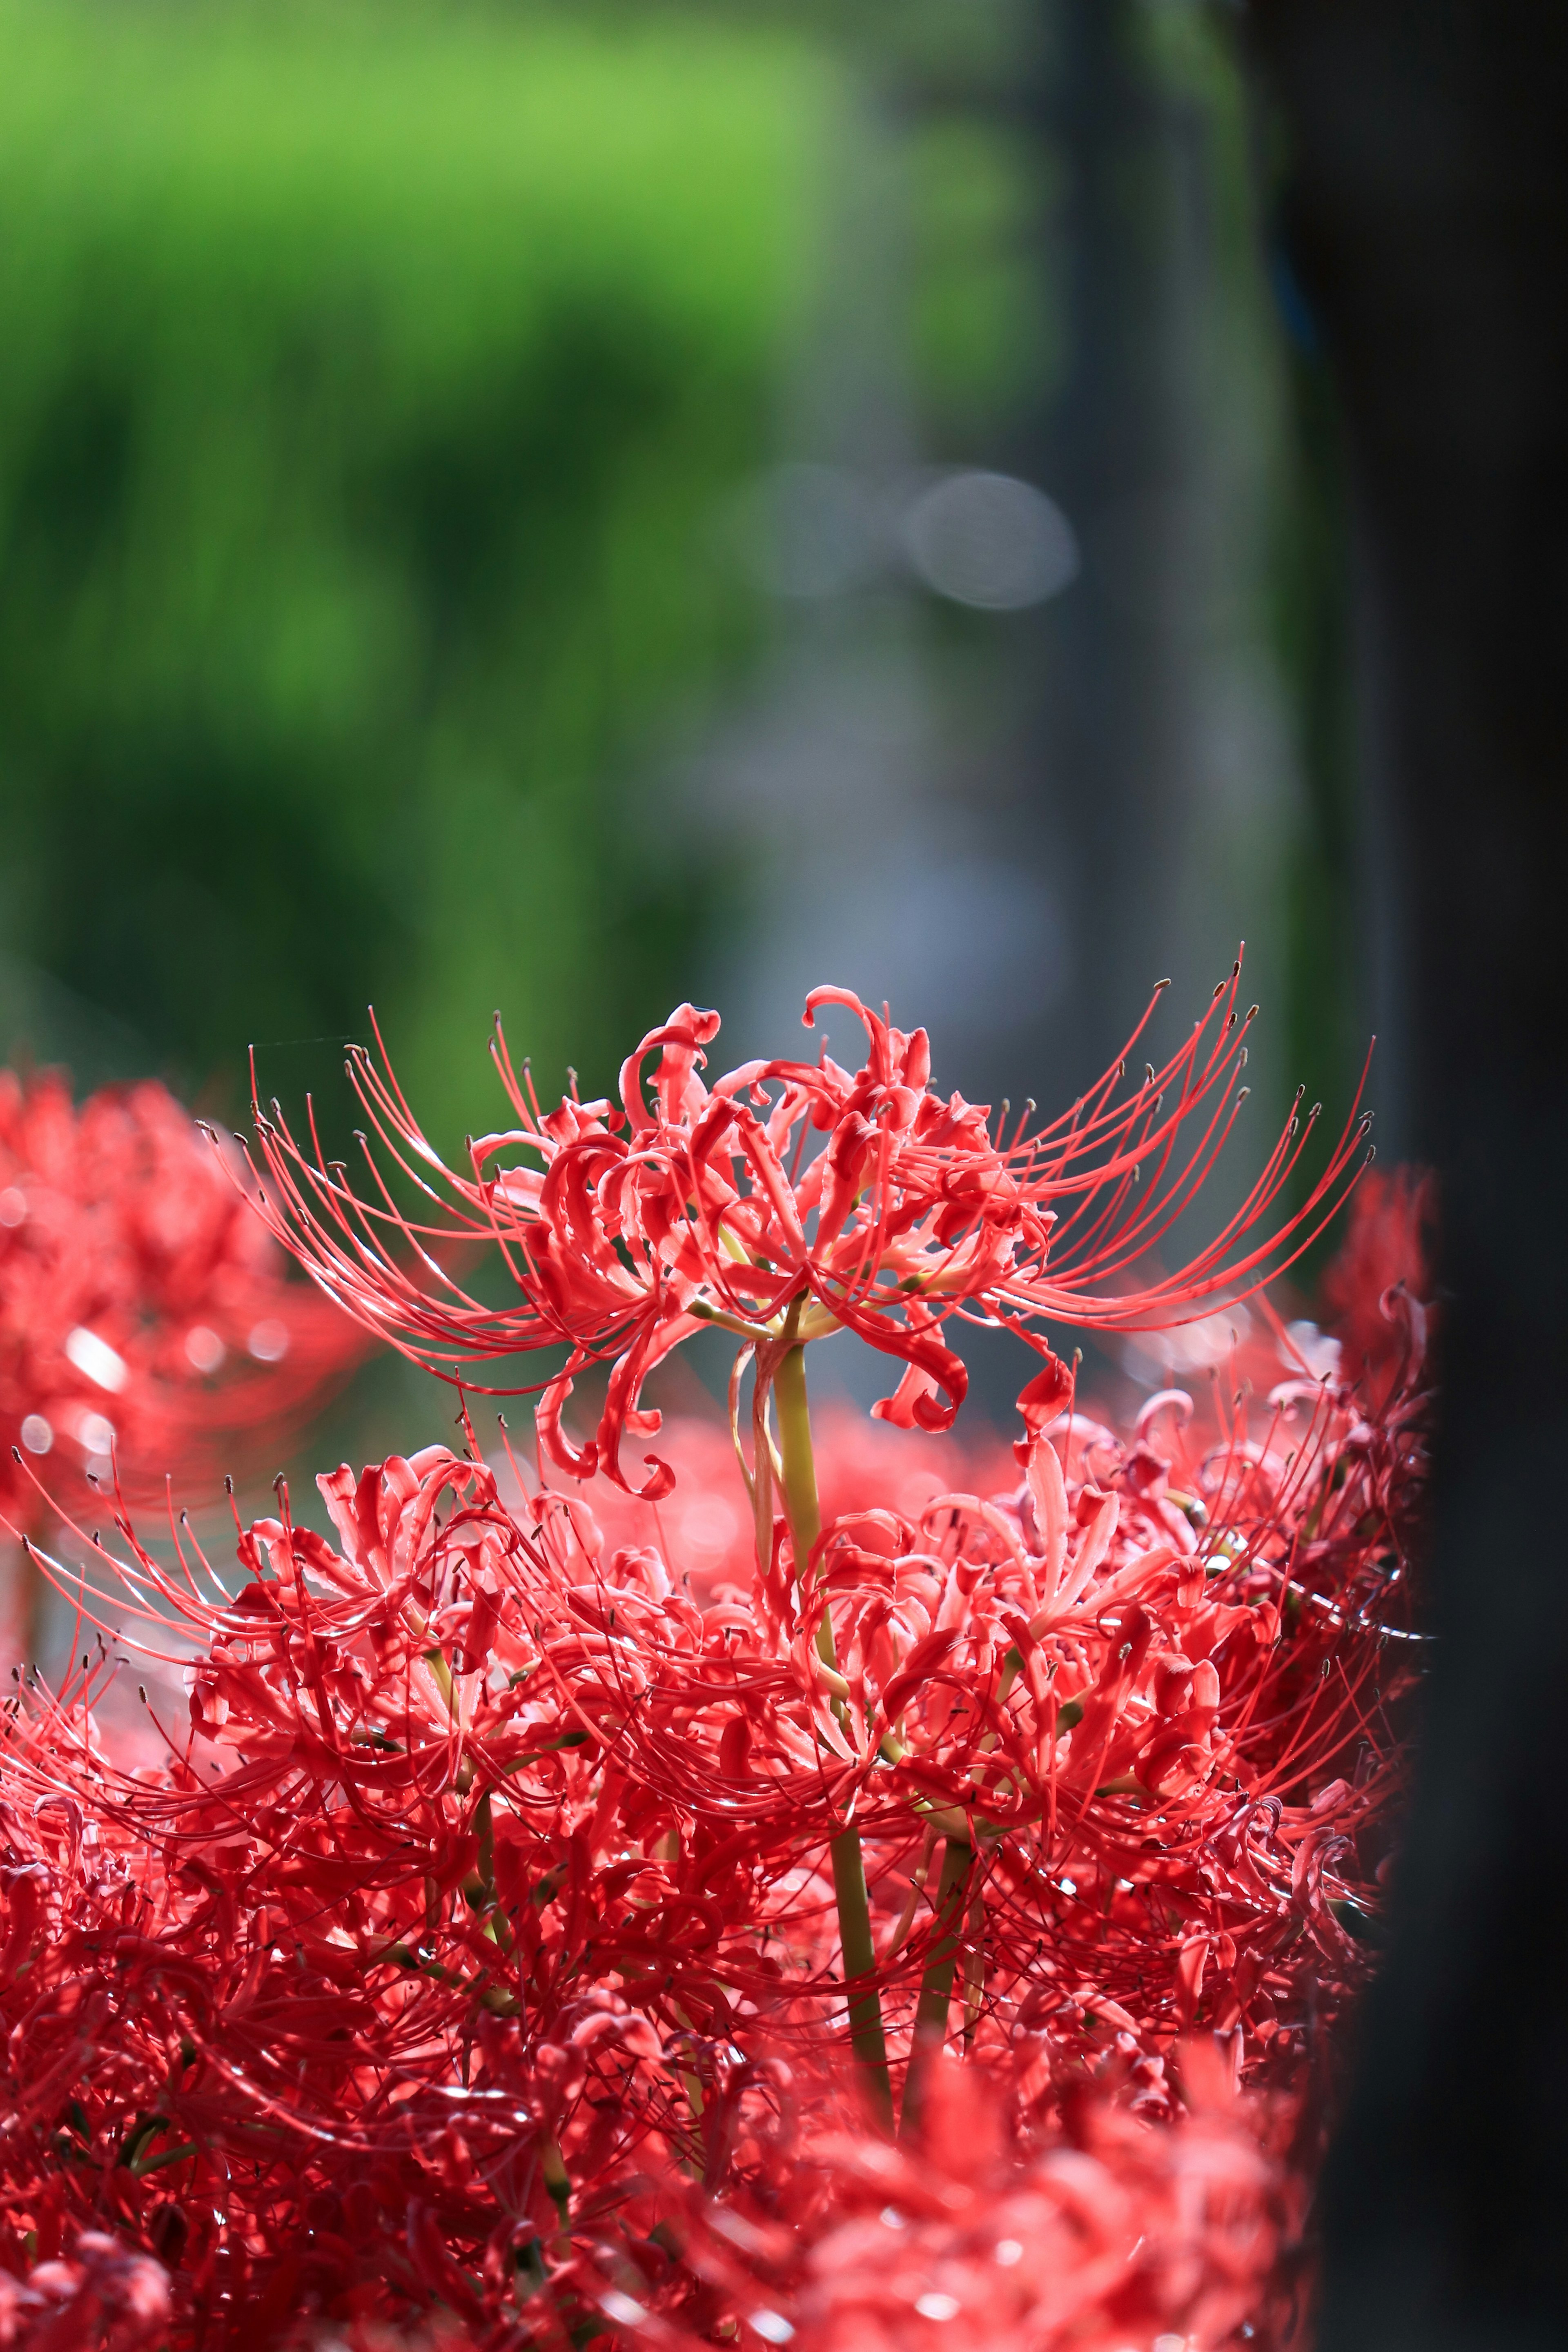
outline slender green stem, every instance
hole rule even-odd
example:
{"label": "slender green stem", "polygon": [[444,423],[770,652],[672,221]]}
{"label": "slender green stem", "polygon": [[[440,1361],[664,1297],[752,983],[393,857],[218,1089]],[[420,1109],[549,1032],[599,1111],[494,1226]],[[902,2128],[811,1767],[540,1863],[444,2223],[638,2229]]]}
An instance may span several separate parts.
{"label": "slender green stem", "polygon": [[[788,1348],[775,1370],[773,1386],[778,1412],[780,1454],[784,1475],[784,1501],[794,1543],[797,1575],[804,1584],[811,1553],[820,1537],[821,1522],[805,1370],[805,1347],[798,1343]],[[832,1624],[825,1612],[818,1633],[817,1646],[826,1662],[834,1663]]]}
{"label": "slender green stem", "polygon": [[[889,2129],[892,2122],[892,2098],[879,1998],[873,1983],[876,1964],[862,1849],[858,1831],[851,1825],[832,1840],[831,1853],[852,2046],[876,2114]],[[805,1380],[804,1345],[788,1347],[774,1375],[785,1507],[793,1539],[797,1576],[804,1581],[821,1526]],[[831,1620],[825,1609],[817,1632],[817,1653],[827,1666],[837,1667]]]}
{"label": "slender green stem", "polygon": [[893,2115],[892,2096],[879,1996],[871,1979],[876,1965],[861,1843],[858,1830],[850,1826],[833,1839],[830,1849],[845,1973],[847,1988],[861,1980],[863,1989],[848,1992],[847,2008],[852,2048],[863,2074],[865,2088],[879,2121],[890,2131]]}
{"label": "slender green stem", "polygon": [[539,2152],[541,2168],[548,2193],[556,2209],[559,2224],[559,2245],[564,2251],[569,2251],[571,2242],[570,2202],[571,2184],[559,2146],[553,2137],[546,2137],[541,2142]]}
{"label": "slender green stem", "polygon": [[963,1907],[963,1896],[974,1857],[969,1842],[950,1836],[945,1841],[936,1906],[937,1933],[931,1958],[922,1977],[902,2110],[901,2129],[906,2135],[919,2126],[924,2079],[945,2042]]}

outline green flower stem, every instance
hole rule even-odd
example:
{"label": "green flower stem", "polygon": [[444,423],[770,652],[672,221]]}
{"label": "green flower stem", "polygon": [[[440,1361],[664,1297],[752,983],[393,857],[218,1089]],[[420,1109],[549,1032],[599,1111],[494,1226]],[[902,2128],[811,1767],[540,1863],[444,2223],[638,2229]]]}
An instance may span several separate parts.
{"label": "green flower stem", "polygon": [[[892,2097],[879,1997],[872,1983],[876,1964],[861,1841],[852,1825],[834,1838],[830,1847],[852,2043],[874,2110],[887,2127],[892,2127]],[[799,1577],[804,1580],[821,1527],[805,1370],[805,1345],[788,1347],[773,1376],[785,1504]],[[832,1623],[825,1610],[816,1634],[818,1654],[828,1667],[837,1669]]]}
{"label": "green flower stem", "polygon": [[[876,1964],[870,1925],[868,1890],[859,1832],[851,1826],[831,1842],[830,1851],[847,1984],[873,1977]],[[889,2130],[892,2129],[893,2104],[879,1996],[871,1983],[850,1994],[847,2005],[852,2046],[864,2076],[866,2089],[878,2120]]]}
{"label": "green flower stem", "polygon": [[569,2252],[571,2245],[571,2184],[559,2145],[553,2137],[546,2137],[540,2143],[539,2160],[547,2190],[557,2212],[559,2226],[558,2246],[563,2252]]}
{"label": "green flower stem", "polygon": [[931,1958],[922,1977],[902,2110],[901,2129],[906,2134],[918,2127],[924,2079],[931,2064],[944,2046],[958,1949],[964,1894],[974,1856],[969,1841],[950,1835],[944,1842],[942,1864],[935,1906],[937,1930]]}

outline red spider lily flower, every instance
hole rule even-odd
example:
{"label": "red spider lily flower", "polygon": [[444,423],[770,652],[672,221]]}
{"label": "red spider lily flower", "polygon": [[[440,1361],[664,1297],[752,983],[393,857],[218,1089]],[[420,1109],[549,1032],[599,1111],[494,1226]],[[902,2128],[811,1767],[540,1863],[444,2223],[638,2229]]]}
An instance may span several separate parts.
{"label": "red spider lily flower", "polygon": [[76,2237],[68,2260],[52,2259],[37,2264],[25,2283],[0,2270],[0,2344],[63,2352],[100,2347],[100,2352],[134,2352],[164,2340],[172,2310],[168,2274],[155,2259],[132,2251],[101,2231],[83,2231]]}
{"label": "red spider lily flower", "polygon": [[1375,1172],[1364,1196],[1355,1198],[1347,1239],[1324,1280],[1324,1305],[1342,1343],[1342,1377],[1382,1399],[1406,1380],[1407,1367],[1419,1364],[1426,1349],[1431,1286],[1432,1230],[1436,1220],[1436,1180],[1430,1173],[1400,1170],[1388,1176]]}
{"label": "red spider lily flower", "polygon": [[[566,1675],[608,1649],[594,1602],[573,1600],[583,1558],[570,1510],[513,1521],[485,1470],[440,1451],[321,1483],[343,1549],[282,1517],[246,1529],[237,1547],[245,1580],[231,1599],[190,1550],[172,1575],[132,1542],[121,1567],[153,1655],[197,1634],[188,1717],[163,1771],[126,1769],[99,1738],[89,1708],[105,1672],[93,1666],[57,1698],[28,1691],[0,1742],[0,2011],[11,2033],[0,2140],[0,2255],[15,2263],[25,2238],[63,2246],[104,2210],[175,2271],[181,2342],[205,2305],[403,2314],[437,2303],[477,2323],[489,2273],[501,2296],[554,2264],[566,2184],[609,2183],[685,2095],[678,2053],[665,2052],[721,1960],[717,1907],[679,1891],[654,1836],[627,1857],[616,1781]],[[631,2008],[605,1979],[618,1969],[630,1980],[658,1974],[648,2014]],[[106,1616],[89,1587],[77,1586],[87,1615]]]}
{"label": "red spider lily flower", "polygon": [[[1237,2095],[1225,2062],[1205,2038],[1180,2050],[1184,2105],[1179,2118],[1157,2126],[1133,2116],[1109,2084],[1079,2083],[1060,2124],[1027,2151],[1018,2150],[992,2083],[952,2064],[933,2075],[931,2127],[919,2143],[892,2147],[799,2086],[774,2128],[760,2137],[743,2189],[721,2207],[687,2195],[687,2261],[762,2341],[815,2352],[1119,2352],[1126,2345],[1167,2342],[1209,2348],[1232,2340],[1238,2326],[1269,2352],[1290,2338],[1293,2299],[1281,2266],[1299,2239],[1309,2187],[1290,2152],[1296,2103],[1278,2095]],[[600,2288],[600,2309],[627,2341],[695,2351],[701,2306],[686,2282],[622,2258],[616,2284]]]}
{"label": "red spider lily flower", "polygon": [[1256,2021],[1289,2012],[1298,1990],[1289,1970],[1258,1993],[1278,1953],[1305,1930],[1321,1995],[1380,1897],[1356,1852],[1397,1793],[1398,1775],[1368,1744],[1368,1724],[1396,1711],[1416,1667],[1405,1554],[1413,1528],[1405,1476],[1413,1430],[1402,1403],[1384,1439],[1342,1389],[1284,1381],[1253,1436],[1241,1408],[1201,1438],[1189,1398],[1156,1396],[1128,1441],[1089,1424],[1036,1440],[1024,1488],[996,1498],[935,1494],[914,1513],[856,1509],[827,1524],[805,1586],[760,1584],[754,1603],[729,1611],[721,1677],[670,1640],[639,1652],[637,1705],[623,1715],[622,1769],[721,1840],[743,1822],[752,1864],[789,1868],[813,1828],[822,1846],[847,1816],[858,1822],[887,1959],[880,1979],[888,2015],[898,2016],[939,1941],[934,1861],[945,1844],[966,1886],[971,2002],[1026,1998],[1032,1949],[1068,1949],[1097,1998],[1076,2007],[1059,1985],[1055,2003],[1077,2031],[1084,2009],[1156,2039],[1195,2015],[1205,1966],[1209,2005],[1235,2000]]}
{"label": "red spider lily flower", "polygon": [[[966,1391],[965,1367],[942,1335],[952,1315],[1007,1324],[1048,1358],[1031,1407],[1054,1411],[1063,1376],[1034,1327],[1047,1319],[1124,1330],[1178,1322],[1259,1285],[1303,1250],[1334,1206],[1366,1128],[1355,1112],[1303,1207],[1270,1233],[1266,1223],[1318,1117],[1291,1118],[1245,1201],[1214,1241],[1178,1273],[1122,1290],[1114,1286],[1156,1249],[1205,1181],[1237,1117],[1252,1013],[1238,1013],[1239,961],[1182,1049],[1123,1097],[1118,1089],[1160,991],[1116,1064],[1066,1116],[1036,1129],[932,1090],[926,1032],[902,1033],[842,989],[820,988],[806,1000],[806,1025],[827,1005],[845,1006],[866,1029],[867,1060],[854,1072],[830,1059],[751,1063],[707,1086],[700,1076],[719,1016],[684,1004],[644,1040],[621,1070],[620,1106],[571,1099],[542,1114],[525,1067],[520,1081],[498,1025],[491,1050],[517,1124],[470,1142],[468,1173],[449,1171],[426,1139],[388,1066],[356,1048],[348,1069],[379,1141],[424,1203],[405,1215],[363,1139],[373,1191],[356,1194],[343,1169],[297,1145],[279,1108],[256,1121],[267,1173],[265,1213],[327,1293],[384,1338],[448,1379],[479,1390],[473,1368],[552,1342],[571,1351],[540,1405],[541,1438],[559,1467],[622,1483],[621,1438],[658,1431],[640,1402],[644,1382],[668,1351],[707,1321],[735,1330],[753,1347],[762,1390],[788,1349],[846,1327],[906,1367],[894,1394],[875,1410],[899,1425],[945,1431]],[[499,1243],[520,1300],[498,1310],[475,1300],[445,1265],[454,1243]],[[574,1448],[560,1426],[574,1374],[594,1360],[613,1364],[596,1439]],[[638,1491],[653,1499],[669,1491],[668,1466],[651,1454]]]}
{"label": "red spider lily flower", "polygon": [[76,1107],[61,1076],[47,1073],[27,1081],[0,1071],[0,1513],[36,1520],[36,1486],[12,1468],[16,1447],[34,1461],[51,1454],[106,1474],[111,1454],[130,1491],[157,1492],[166,1473],[201,1476],[231,1444],[298,1417],[364,1349],[355,1328],[288,1273],[236,1180],[240,1165],[226,1169],[177,1102],[155,1082],[106,1089]]}
{"label": "red spider lily flower", "polygon": [[[93,1572],[50,1569],[89,1625],[121,1627],[185,1696],[159,1758],[121,1748],[102,1713],[110,1652],[51,1692],[22,1685],[0,1721],[0,2267],[26,2297],[74,2294],[100,2235],[166,2277],[173,2352],[258,2328],[380,2342],[441,2312],[472,2341],[679,2346],[751,2334],[825,2352],[853,2341],[1217,2346],[1244,2323],[1270,2348],[1289,2340],[1301,2212],[1321,2131],[1313,2089],[1372,1959],[1414,1667],[1406,1552],[1423,1472],[1423,1366],[1412,1346],[1387,1396],[1305,1373],[1317,1345],[1306,1332],[1248,1357],[1255,1395],[1158,1393],[1122,1432],[1072,1405],[1037,1430],[1020,1484],[1005,1452],[947,1458],[962,1483],[942,1493],[919,1435],[920,1484],[868,1465],[864,1431],[820,1444],[825,1518],[798,1578],[775,1573],[789,1531],[736,1508],[697,1560],[683,1547],[720,1461],[708,1433],[672,1433],[687,1504],[658,1510],[606,1480],[565,1494],[439,1448],[321,1481],[331,1539],[279,1512],[238,1533],[238,1578],[218,1575],[179,1533],[164,1563],[121,1522],[118,1559],[79,1538]],[[856,1823],[876,1989],[907,2128],[899,2145],[860,2110],[832,1853]]]}

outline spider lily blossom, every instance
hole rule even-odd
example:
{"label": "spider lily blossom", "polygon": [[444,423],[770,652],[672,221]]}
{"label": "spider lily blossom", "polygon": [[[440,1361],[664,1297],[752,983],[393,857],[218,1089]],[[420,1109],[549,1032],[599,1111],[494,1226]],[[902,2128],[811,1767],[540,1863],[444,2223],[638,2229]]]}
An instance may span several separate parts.
{"label": "spider lily blossom", "polygon": [[188,1479],[225,1466],[223,1450],[298,1418],[365,1349],[356,1328],[296,1279],[247,1203],[232,1144],[218,1160],[187,1113],[160,1084],[105,1088],[77,1106],[58,1073],[25,1080],[5,1070],[0,1073],[0,1512],[32,1513],[37,1491],[15,1465],[16,1455],[56,1470],[62,1460],[106,1476],[112,1455],[130,1491],[158,1494],[168,1473]]}
{"label": "spider lily blossom", "polygon": [[[1418,1642],[1406,1558],[1425,1478],[1425,1328],[1404,1192],[1358,1193],[1344,1314],[1351,1362],[1304,1325],[1252,1337],[1211,1400],[1166,1387],[1124,1428],[1039,1402],[1024,1459],[826,1421],[811,1488],[763,1545],[710,1480],[733,1477],[721,1431],[671,1426],[677,1497],[657,1513],[606,1477],[569,1491],[441,1445],[319,1480],[330,1535],[278,1512],[236,1530],[237,1576],[212,1564],[174,1517],[161,1555],[121,1508],[111,1541],[70,1528],[47,1570],[79,1612],[79,1643],[58,1689],[22,1677],[0,1715],[0,2330],[20,2345],[199,2347],[253,2336],[551,2347],[595,2340],[665,2352],[715,2341],[1116,2352],[1130,2343],[1297,2345],[1302,2238],[1338,2023],[1372,1967]],[[115,1674],[141,1658],[151,1733],[133,1748],[110,1723]],[[866,2054],[871,2011],[902,2126],[877,2111]],[[848,1837],[863,1897],[858,1918],[841,1899]],[[870,1954],[857,1978],[846,1922]]]}
{"label": "spider lily blossom", "polygon": [[[278,1512],[237,1532],[237,1576],[209,1564],[175,1521],[162,1559],[132,1528],[50,1568],[86,1627],[119,1635],[54,1691],[25,1683],[0,1717],[0,2322],[21,2342],[200,2345],[237,2339],[262,2310],[279,2336],[447,2328],[455,2347],[589,2342],[674,2352],[710,2341],[1118,2352],[1128,2343],[1298,2345],[1301,2242],[1338,2022],[1373,1965],[1409,1688],[1419,1665],[1406,1560],[1425,1468],[1424,1346],[1395,1196],[1360,1192],[1349,1262],[1383,1286],[1346,1303],[1369,1373],[1303,1376],[1320,1335],[1259,1337],[1215,1400],[1156,1391],[1130,1428],[1064,1412],[1014,1462],[875,1432],[884,1463],[831,1420],[818,1434],[825,1515],[809,1577],[770,1586],[736,1510],[725,1550],[694,1562],[697,1504],[654,1514],[606,1479],[570,1492],[438,1447],[320,1480],[330,1536]],[[859,2097],[829,1855],[847,1817],[858,1824],[876,1990],[905,2117],[896,2142]],[[163,1740],[129,1756],[107,1727],[108,1684],[139,1653]],[[731,1473],[720,1433],[670,1428],[682,1497]]]}
{"label": "spider lily blossom", "polygon": [[[255,1115],[265,1174],[262,1212],[330,1297],[396,1347],[471,1391],[516,1392],[481,1370],[552,1342],[570,1351],[539,1405],[540,1435],[557,1467],[627,1485],[621,1442],[658,1433],[641,1392],[656,1365],[705,1323],[730,1328],[753,1350],[761,1392],[791,1349],[845,1328],[904,1367],[880,1417],[936,1433],[952,1426],[968,1376],[943,1328],[952,1317],[1007,1325],[1047,1360],[1025,1406],[1037,1425],[1063,1402],[1067,1380],[1039,1329],[1047,1321],[1127,1331],[1183,1322],[1257,1287],[1306,1249],[1352,1179],[1367,1122],[1353,1112],[1302,1207],[1269,1227],[1319,1114],[1292,1115],[1245,1199],[1214,1239],[1177,1273],[1132,1283],[1204,1184],[1241,1104],[1251,1012],[1239,1012],[1239,960],[1183,1047],[1127,1090],[1125,1071],[1159,1001],[1159,989],[1116,1065],[1062,1118],[1035,1126],[934,1091],[926,1032],[902,1033],[846,990],[819,988],[806,1000],[805,1024],[837,1005],[864,1028],[868,1051],[858,1071],[832,1060],[752,1062],[707,1085],[701,1076],[720,1018],[682,1004],[624,1063],[617,1105],[570,1097],[542,1112],[526,1066],[519,1076],[498,1023],[491,1051],[516,1118],[506,1130],[470,1140],[467,1171],[447,1169],[424,1135],[386,1061],[356,1048],[348,1069],[385,1159],[412,1186],[419,1205],[405,1210],[365,1136],[366,1186],[296,1141],[279,1107]],[[476,1299],[454,1272],[454,1245],[499,1244],[517,1297],[499,1309]],[[596,1436],[576,1446],[561,1427],[574,1376],[597,1360],[612,1365]],[[635,1491],[657,1500],[670,1489],[669,1466],[650,1454]]]}
{"label": "spider lily blossom", "polygon": [[[1120,2352],[1143,2345],[1281,2344],[1293,2331],[1286,2254],[1300,2232],[1306,2185],[1288,2158],[1300,2103],[1278,2095],[1239,2094],[1208,2036],[1177,2046],[1184,2107],[1158,2125],[1135,2117],[1102,2086],[1081,2082],[1065,2104],[1064,2126],[1021,2151],[983,2076],[949,2063],[932,2077],[932,2126],[920,2147],[879,2145],[841,2116],[786,2105],[774,2162],[727,2211],[688,2200],[689,2260],[720,2281],[762,2341],[832,2352]],[[689,2325],[675,2333],[661,2310],[647,2315],[645,2339],[672,2352],[695,2352],[702,2340]],[[600,2312],[616,2310],[615,2290],[601,2292]]]}
{"label": "spider lily blossom", "polygon": [[[255,1118],[267,1175],[258,1203],[328,1293],[417,1360],[471,1390],[475,1364],[553,1340],[569,1350],[535,1412],[542,1455],[581,1481],[598,1473],[651,1503],[671,1492],[670,1465],[649,1453],[640,1484],[622,1470],[622,1438],[655,1436],[660,1422],[641,1402],[646,1379],[672,1349],[705,1324],[721,1324],[743,1342],[731,1382],[731,1430],[749,1491],[763,1589],[781,1622],[797,1591],[812,1675],[828,1695],[820,1735],[830,1752],[849,1753],[851,1697],[831,1611],[813,1603],[822,1528],[805,1370],[809,1342],[847,1328],[905,1368],[876,1414],[900,1426],[945,1432],[963,1401],[967,1375],[943,1328],[953,1315],[1011,1328],[1045,1359],[1018,1401],[1032,1438],[1071,1393],[1071,1377],[1035,1327],[1067,1317],[1113,1330],[1176,1323],[1262,1282],[1303,1249],[1352,1174],[1366,1123],[1352,1117],[1302,1210],[1258,1237],[1313,1129],[1291,1117],[1243,1204],[1180,1274],[1122,1290],[1111,1286],[1151,1255],[1202,1187],[1239,1110],[1251,1013],[1239,1014],[1240,959],[1181,1050],[1123,1095],[1127,1058],[1154,1014],[1158,988],[1118,1064],[1061,1119],[1030,1129],[1031,1106],[1017,1124],[932,1089],[927,1034],[899,1031],[847,991],[820,988],[806,998],[805,1025],[832,1004],[849,1011],[866,1033],[867,1058],[854,1073],[832,1060],[754,1062],[704,1084],[719,1016],[684,1004],[622,1065],[619,1106],[569,1098],[543,1115],[525,1069],[520,1084],[498,1023],[491,1052],[519,1123],[468,1144],[469,1175],[447,1171],[420,1129],[386,1061],[355,1051],[349,1073],[387,1157],[426,1205],[412,1218],[401,1208],[366,1137],[361,1140],[375,1198],[354,1192],[343,1170],[300,1150],[281,1116]],[[847,1809],[828,1840],[852,2040],[869,2098],[889,2122],[893,2103],[859,1824]],[[488,1239],[498,1244],[521,1303],[492,1311],[441,1265],[441,1246]],[[574,1376],[594,1360],[612,1365],[595,1438],[579,1446],[562,1426]],[[739,1427],[742,1377],[752,1366],[751,1467]],[[930,2026],[946,2011],[936,1958],[920,2016]],[[956,1899],[959,1841],[949,1837],[942,1885]]]}

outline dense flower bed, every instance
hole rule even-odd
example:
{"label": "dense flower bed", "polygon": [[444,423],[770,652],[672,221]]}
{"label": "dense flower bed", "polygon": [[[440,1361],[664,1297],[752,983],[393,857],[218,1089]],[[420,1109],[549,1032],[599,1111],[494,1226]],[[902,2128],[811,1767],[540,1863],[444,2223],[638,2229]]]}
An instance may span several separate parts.
{"label": "dense flower bed", "polygon": [[[1128,1429],[1094,1419],[1034,1322],[1066,1311],[1121,1329],[1207,1315],[1288,1258],[1330,1195],[1262,1246],[1251,1237],[1294,1152],[1289,1134],[1239,1219],[1194,1268],[1117,1297],[1226,1129],[1240,1024],[1222,994],[1215,1025],[1117,1108],[1113,1080],[1041,1144],[929,1092],[923,1045],[867,1015],[868,1066],[755,1066],[707,1094],[689,1007],[662,1032],[653,1108],[630,1061],[622,1109],[574,1104],[475,1147],[454,1223],[500,1238],[522,1301],[510,1321],[460,1290],[434,1228],[297,1155],[271,1121],[267,1202],[325,1282],[377,1328],[452,1369],[551,1336],[574,1349],[540,1402],[540,1470],[477,1440],[321,1478],[332,1540],[279,1513],[239,1535],[237,1579],[183,1538],[160,1558],[121,1513],[115,1570],[60,1585],[154,1655],[188,1660],[189,1716],[132,1746],[95,1721],[113,1657],[12,1699],[0,1768],[0,2017],[8,2039],[0,2157],[0,2343],[207,2346],[456,2333],[479,2345],[792,2343],[809,2352],[885,2347],[1208,2347],[1298,2341],[1310,2299],[1310,2206],[1344,2014],[1373,1959],[1419,1642],[1409,1592],[1426,1412],[1420,1195],[1364,1178],[1334,1286],[1340,1343],[1258,1307],[1217,1341],[1205,1383],[1152,1393]],[[942,1324],[963,1310],[1010,1322],[1037,1348],[1015,1458],[944,1435],[963,1388]],[[739,1339],[731,1426],[658,1425],[641,1384],[684,1333],[716,1321]],[[806,1411],[804,1359],[812,1337],[847,1324],[903,1364],[880,1429]],[[595,1437],[569,1434],[567,1383],[600,1356],[613,1363]],[[373,1097],[397,1150],[416,1132],[389,1079]],[[627,1433],[660,1442],[639,1478],[621,1465]],[[428,1146],[408,1156],[428,1203],[437,1186]]]}

